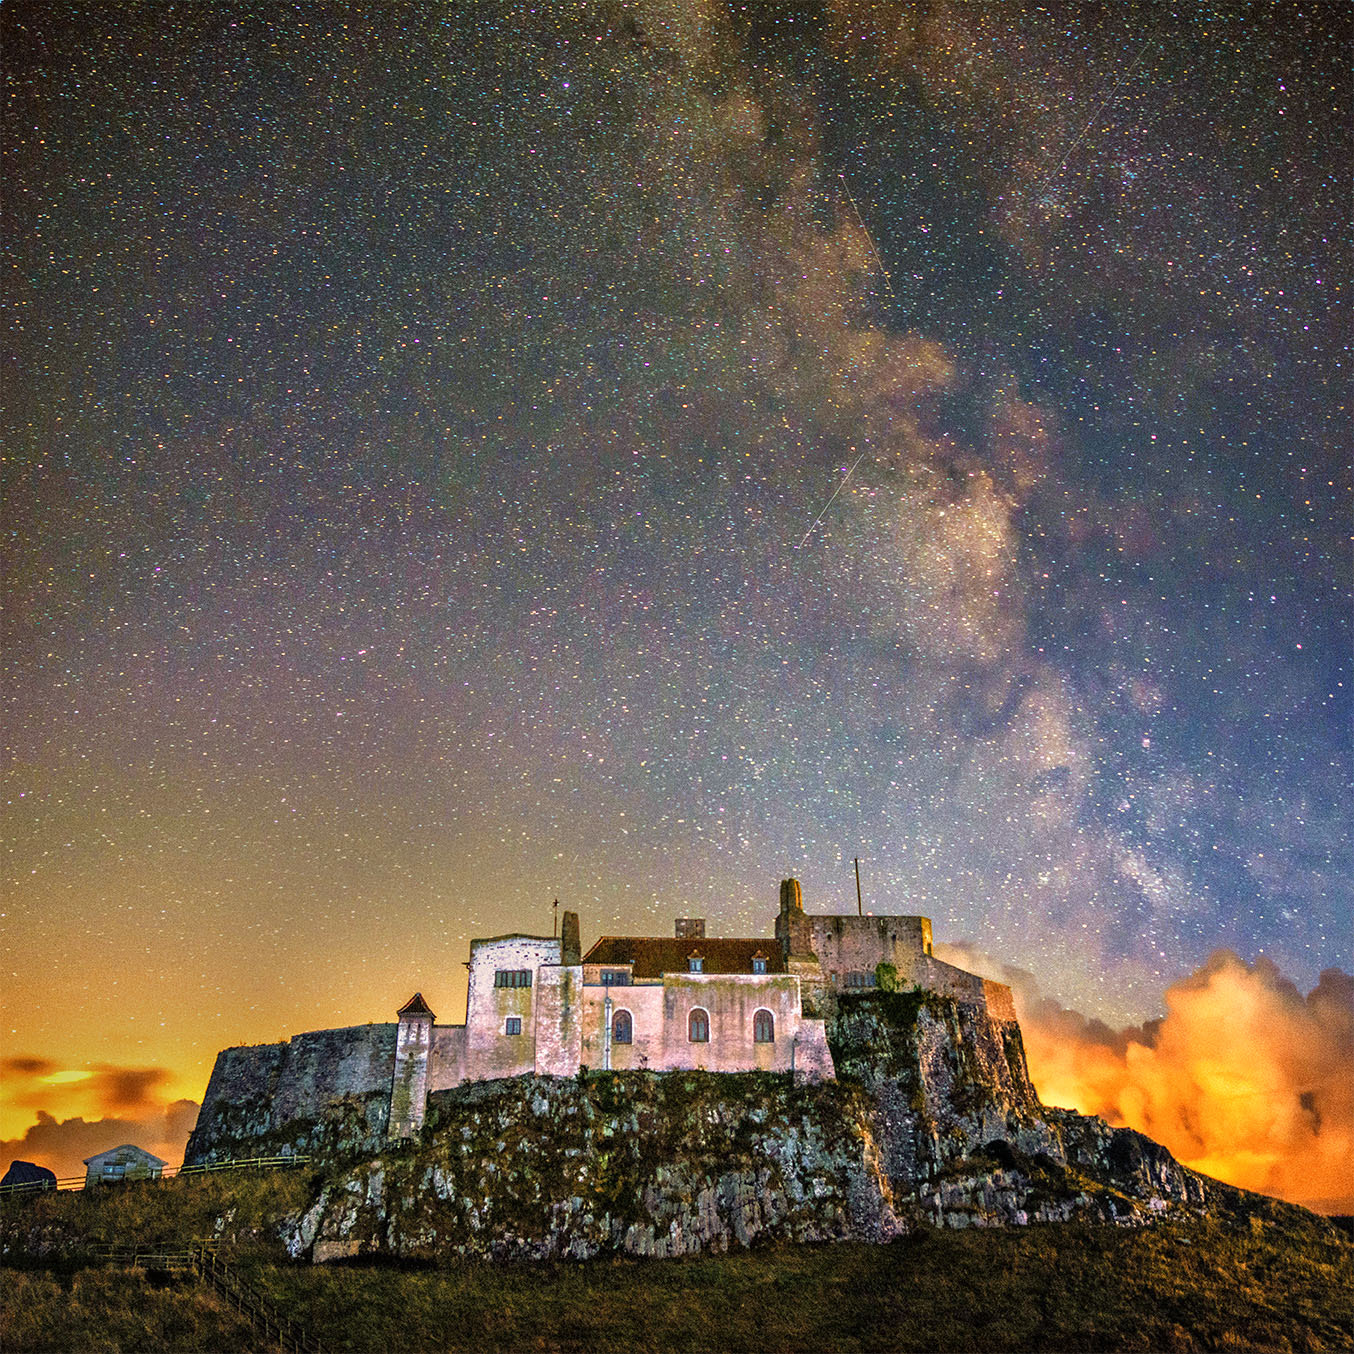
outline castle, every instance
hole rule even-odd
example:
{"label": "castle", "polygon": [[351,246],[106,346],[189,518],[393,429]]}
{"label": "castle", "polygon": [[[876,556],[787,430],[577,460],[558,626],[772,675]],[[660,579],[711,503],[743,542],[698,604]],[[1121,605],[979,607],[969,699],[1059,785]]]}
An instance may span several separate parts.
{"label": "castle", "polygon": [[389,1109],[383,1130],[388,1140],[414,1136],[423,1123],[428,1094],[469,1082],[523,1076],[574,1076],[581,1070],[787,1071],[803,1081],[835,1077],[823,1017],[839,992],[872,987],[884,976],[902,986],[934,990],[981,1009],[999,1023],[1015,1020],[1010,989],[935,959],[929,918],[903,915],[807,915],[797,879],[783,880],[773,937],[707,938],[703,919],[679,919],[672,937],[602,937],[583,955],[577,913],[564,912],[558,936],[515,934],[471,941],[465,1024],[442,1026],[419,993],[397,1012],[397,1023],[299,1034],[286,1043],[224,1050],[218,1056],[189,1149],[191,1159],[204,1150],[209,1125],[227,1106],[260,1105],[270,1126],[318,1113],[325,1105],[346,1096],[364,1096]]}

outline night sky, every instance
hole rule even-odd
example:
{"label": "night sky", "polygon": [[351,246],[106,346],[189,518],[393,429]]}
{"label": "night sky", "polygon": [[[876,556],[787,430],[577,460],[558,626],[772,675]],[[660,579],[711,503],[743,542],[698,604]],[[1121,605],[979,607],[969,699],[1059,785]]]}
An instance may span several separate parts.
{"label": "night sky", "polygon": [[[1032,972],[1046,995],[1113,1024],[1158,1016],[1164,988],[1224,947],[1306,989],[1351,958],[1348,218],[1350,9],[1343,5],[713,4],[73,4],[9,2],[0,11],[6,75],[4,439],[4,1049],[17,1079],[2,1128],[17,1137],[35,1114],[131,1112],[142,1093],[199,1098],[217,1048],[388,1018],[419,987],[444,1022],[462,1019],[468,938],[551,927],[553,899],[581,913],[583,935],[669,933],[674,916],[704,915],[713,934],[769,934],[781,877],[800,877],[809,911],[855,910],[852,856],[861,857],[866,909],[930,914],[938,934]],[[88,1082],[132,1097],[61,1101]]]}

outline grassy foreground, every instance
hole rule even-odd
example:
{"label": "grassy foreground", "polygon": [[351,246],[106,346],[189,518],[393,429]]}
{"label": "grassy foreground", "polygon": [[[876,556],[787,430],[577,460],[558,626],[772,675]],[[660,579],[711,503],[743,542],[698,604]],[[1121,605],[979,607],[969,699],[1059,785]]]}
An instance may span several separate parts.
{"label": "grassy foreground", "polygon": [[[1287,1350],[1354,1349],[1354,1247],[1317,1226],[1305,1231],[1193,1221],[1137,1231],[1068,1225],[1015,1231],[924,1232],[888,1246],[786,1247],[725,1256],[663,1262],[612,1261],[533,1267],[473,1263],[431,1270],[357,1263],[316,1267],[279,1263],[275,1255],[256,1249],[247,1263],[253,1281],[330,1351],[556,1350],[719,1351]],[[148,1276],[103,1268],[69,1272],[9,1271],[0,1287],[0,1347],[11,1352],[42,1350],[169,1351],[259,1348],[233,1315],[193,1284],[156,1285]]]}

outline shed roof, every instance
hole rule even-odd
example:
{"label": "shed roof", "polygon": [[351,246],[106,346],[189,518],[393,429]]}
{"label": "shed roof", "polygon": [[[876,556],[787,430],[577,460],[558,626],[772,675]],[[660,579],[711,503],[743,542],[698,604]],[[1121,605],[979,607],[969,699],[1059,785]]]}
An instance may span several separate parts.
{"label": "shed roof", "polygon": [[752,974],[754,956],[766,959],[766,973],[781,973],[785,971],[780,946],[771,938],[649,937],[608,937],[600,937],[582,959],[585,964],[633,965],[634,978],[659,978],[665,973],[688,972],[688,959],[694,955],[703,958],[703,972],[711,974]]}
{"label": "shed roof", "polygon": [[166,1162],[143,1148],[132,1144],[125,1144],[118,1147],[109,1149],[85,1159],[84,1164],[89,1165],[101,1163],[108,1158],[120,1157],[125,1160],[153,1166],[164,1167]]}

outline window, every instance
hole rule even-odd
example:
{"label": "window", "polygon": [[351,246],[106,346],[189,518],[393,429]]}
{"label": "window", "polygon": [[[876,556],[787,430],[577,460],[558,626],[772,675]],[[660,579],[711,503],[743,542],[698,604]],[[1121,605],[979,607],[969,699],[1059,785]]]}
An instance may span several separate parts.
{"label": "window", "polygon": [[877,984],[875,973],[869,972],[852,971],[844,974],[844,986],[848,988],[862,989],[863,988],[874,988]]}
{"label": "window", "polygon": [[755,1043],[774,1043],[774,1018],[771,1012],[763,1008],[755,1012],[753,1023],[753,1035]]}
{"label": "window", "polygon": [[528,988],[532,986],[532,974],[530,970],[496,970],[494,984],[495,988]]}
{"label": "window", "polygon": [[504,1034],[508,1036],[520,1036],[522,1032],[522,1022],[521,1017],[506,1017]]}
{"label": "window", "polygon": [[765,974],[767,971],[767,960],[765,957],[757,956],[752,959],[752,970],[754,974]]}
{"label": "window", "polygon": [[689,1042],[698,1043],[709,1042],[709,1013],[697,1007],[690,1012],[688,1023],[688,1034]]}
{"label": "window", "polygon": [[633,1026],[631,1013],[625,1010],[617,1010],[614,1015],[612,1025],[612,1032],[613,1042],[617,1044],[632,1044]]}
{"label": "window", "polygon": [[701,973],[704,971],[703,967],[704,961],[702,957],[696,956],[690,956],[688,959],[688,971],[692,973]]}
{"label": "window", "polygon": [[604,986],[626,986],[630,984],[630,975],[628,970],[602,970],[601,975],[601,981]]}

